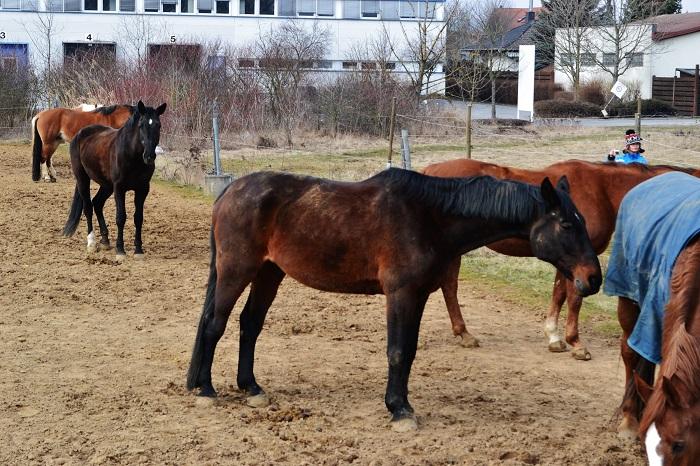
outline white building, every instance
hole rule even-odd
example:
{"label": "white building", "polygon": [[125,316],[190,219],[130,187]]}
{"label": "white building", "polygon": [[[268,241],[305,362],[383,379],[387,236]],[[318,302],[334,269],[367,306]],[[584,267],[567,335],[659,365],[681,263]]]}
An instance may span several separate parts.
{"label": "white building", "polygon": [[[29,63],[39,68],[44,65],[36,48],[37,38],[45,33],[45,28],[39,25],[38,19],[53,19],[52,52],[54,57],[68,56],[85,49],[99,49],[118,58],[128,56],[127,37],[134,24],[140,22],[147,24],[149,38],[142,52],[146,53],[160,46],[220,41],[224,45],[242,46],[253,43],[261,34],[291,18],[309,26],[315,23],[327,29],[330,35],[327,59],[313,65],[318,69],[338,73],[362,66],[351,58],[353,47],[380,36],[385,30],[402,51],[407,36],[411,41],[417,35],[419,22],[429,21],[436,29],[443,25],[444,0],[83,0],[0,0],[0,60],[6,64],[10,62]],[[444,75],[441,63],[431,78],[430,91],[444,91]],[[394,62],[391,66],[397,73],[404,73],[404,67]],[[409,71],[414,64],[408,63]]]}
{"label": "white building", "polygon": [[[628,27],[627,32],[629,36],[639,37],[639,40],[628,40],[638,44],[634,50],[630,50],[626,59],[631,66],[620,76],[620,80],[632,88],[639,89],[643,99],[652,98],[653,77],[672,77],[677,75],[677,69],[694,69],[696,64],[700,63],[700,13],[686,13],[652,17]],[[590,44],[583,46],[580,62],[581,66],[580,83],[585,83],[592,80],[612,80],[611,75],[601,69],[600,62],[605,63],[614,60],[615,43],[605,39],[607,35],[600,30],[605,28],[591,28],[585,33]],[[559,47],[566,40],[561,37],[567,34],[567,29],[557,29],[557,47],[555,61],[555,82],[570,90],[571,86],[569,75],[561,71],[562,64],[572,59],[566,52],[566,47]]]}

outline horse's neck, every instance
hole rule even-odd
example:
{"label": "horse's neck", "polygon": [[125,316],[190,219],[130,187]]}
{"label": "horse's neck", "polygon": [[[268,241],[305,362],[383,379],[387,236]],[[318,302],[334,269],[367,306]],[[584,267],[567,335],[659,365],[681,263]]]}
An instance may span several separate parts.
{"label": "horse's neck", "polygon": [[118,137],[126,150],[120,151],[134,157],[140,157],[144,150],[144,148],[139,137],[139,130],[137,122],[134,122],[133,125],[127,124],[122,127],[119,131]]}

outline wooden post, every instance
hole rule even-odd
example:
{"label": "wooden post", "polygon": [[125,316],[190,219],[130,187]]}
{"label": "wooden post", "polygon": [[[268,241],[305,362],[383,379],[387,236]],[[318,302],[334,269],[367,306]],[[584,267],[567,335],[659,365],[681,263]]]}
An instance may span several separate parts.
{"label": "wooden post", "polygon": [[467,106],[466,129],[466,144],[467,158],[471,160],[471,132],[472,116],[471,118],[472,112],[472,105],[470,102]]}
{"label": "wooden post", "polygon": [[637,134],[641,136],[641,124],[642,106],[641,95],[638,95],[637,100],[637,111],[635,115],[635,129]]}
{"label": "wooden post", "polygon": [[388,155],[387,168],[390,168],[392,163],[392,157],[394,136],[395,126],[396,104],[396,97],[392,97],[392,101],[390,118],[389,139],[389,146]]}
{"label": "wooden post", "polygon": [[693,116],[700,116],[700,65],[696,64],[695,70],[694,81],[694,97],[693,112]]}
{"label": "wooden post", "polygon": [[402,129],[401,132],[403,152],[403,168],[411,171],[411,161],[409,140],[408,129]]}

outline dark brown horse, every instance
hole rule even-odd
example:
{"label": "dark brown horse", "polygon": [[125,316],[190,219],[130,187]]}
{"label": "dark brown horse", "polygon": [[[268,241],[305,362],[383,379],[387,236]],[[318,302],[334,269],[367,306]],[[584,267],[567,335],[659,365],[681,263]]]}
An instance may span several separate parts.
{"label": "dark brown horse", "polygon": [[253,373],[255,345],[268,310],[286,274],[309,287],[330,292],[386,295],[389,373],[385,401],[397,431],[418,427],[408,400],[408,380],[417,345],[421,317],[428,296],[442,285],[447,266],[463,253],[499,239],[517,237],[529,241],[535,256],[555,265],[565,275],[579,282],[581,295],[596,293],[601,283],[600,267],[579,214],[565,191],[566,180],[560,181],[557,191],[546,178],[539,187],[487,177],[448,180],[392,168],[360,183],[345,183],[279,173],[257,173],[235,180],[214,204],[211,239],[212,252],[208,288],[187,378],[187,388],[201,387],[200,395],[215,396],[211,374],[214,352],[234,305],[249,283],[251,290],[240,317],[240,342],[237,383],[254,406],[267,404],[267,398]]}
{"label": "dark brown horse", "polygon": [[56,108],[44,110],[33,117],[32,122],[32,179],[38,182],[42,176],[45,181],[56,182],[55,170],[52,166],[51,157],[62,142],[70,142],[77,133],[84,127],[97,124],[120,129],[133,113],[136,107],[129,105],[115,105],[106,107],[100,107],[91,111],[84,111],[80,108]]}
{"label": "dark brown horse", "polygon": [[[636,187],[623,201],[617,223],[605,289],[607,294],[618,296],[618,317],[622,327],[621,354],[625,364],[626,388],[621,407],[622,419],[619,429],[620,437],[631,439],[640,436],[646,443],[650,465],[700,465],[700,286],[700,215],[697,210],[700,200],[700,181],[682,174],[669,174]],[[661,364],[654,384],[654,363]]]}
{"label": "dark brown horse", "polygon": [[[484,175],[536,184],[544,177],[557,179],[565,175],[572,185],[571,197],[585,219],[588,233],[595,251],[600,255],[607,247],[614,229],[617,210],[624,195],[636,185],[654,176],[671,171],[686,171],[697,176],[700,172],[669,166],[647,166],[639,164],[624,165],[612,163],[594,163],[577,160],[572,160],[556,163],[540,170],[529,170],[509,167],[467,159],[459,159],[427,166],[424,170],[425,174],[444,177],[458,177]],[[557,271],[554,283],[552,298],[545,326],[549,350],[553,352],[566,351],[566,345],[558,334],[558,321],[562,306],[566,300],[569,309],[566,326],[566,342],[573,347],[572,354],[576,359],[587,360],[592,356],[579,336],[578,321],[582,298],[577,293],[573,282]],[[461,337],[463,346],[478,346],[478,340],[468,332],[462,316],[457,298],[457,291],[460,259],[455,259],[442,287],[454,334]],[[529,243],[520,239],[509,239],[487,245],[490,249],[506,255],[525,257],[534,256]]]}
{"label": "dark brown horse", "polygon": [[[87,252],[94,252],[97,246],[93,229],[92,219],[93,207],[97,217],[101,234],[100,244],[107,250],[110,246],[107,228],[103,213],[104,202],[114,193],[116,205],[116,221],[118,229],[116,248],[117,260],[123,260],[125,256],[123,237],[123,229],[126,222],[125,197],[127,191],[134,190],[135,258],[143,258],[141,232],[143,221],[143,206],[150,189],[150,181],[155,169],[156,147],[159,143],[160,127],[160,118],[166,107],[165,103],[155,109],[146,106],[139,100],[135,112],[123,127],[116,129],[107,126],[95,125],[84,128],[76,135],[70,145],[71,165],[76,181],[76,186],[69,216],[63,231],[64,236],[73,236],[81,217],[81,212],[85,214],[87,222]],[[90,180],[97,182],[100,187],[94,198],[90,199]]]}

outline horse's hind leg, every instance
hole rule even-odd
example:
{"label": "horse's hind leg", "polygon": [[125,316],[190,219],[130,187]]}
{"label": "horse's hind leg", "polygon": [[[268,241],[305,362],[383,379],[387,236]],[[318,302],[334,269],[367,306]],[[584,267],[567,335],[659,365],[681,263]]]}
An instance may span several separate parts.
{"label": "horse's hind leg", "polygon": [[210,316],[204,322],[202,330],[200,346],[201,350],[201,365],[195,386],[201,387],[200,396],[217,396],[211,381],[211,370],[216,346],[224,332],[231,312],[236,302],[246,287],[255,277],[259,268],[254,266],[244,268],[230,264],[233,259],[220,259],[217,264],[216,285],[214,296],[214,309]]}
{"label": "horse's hind leg", "polygon": [[93,228],[92,216],[93,212],[93,206],[91,201],[90,184],[90,179],[84,169],[80,168],[76,173],[76,185],[83,202],[83,212],[86,218],[87,230],[87,249],[88,253],[96,252],[97,245]]}
{"label": "horse's hind leg", "polygon": [[252,283],[248,299],[240,316],[240,334],[239,357],[237,379],[237,384],[240,389],[245,391],[248,396],[247,403],[254,407],[264,406],[270,403],[261,387],[257,384],[254,374],[254,358],[256,342],[262,328],[267,312],[275,297],[279,286],[285,274],[277,265],[271,262],[265,262]]}
{"label": "horse's hind leg", "polygon": [[620,409],[622,414],[622,420],[618,428],[618,436],[622,439],[628,441],[634,441],[637,437],[639,425],[639,421],[642,409],[642,401],[637,392],[634,380],[634,371],[638,366],[642,358],[633,350],[628,346],[627,341],[634,328],[639,315],[639,307],[631,300],[624,298],[619,298],[617,311],[619,322],[622,328],[621,347],[621,355],[625,365],[625,374],[626,378],[625,391]]}
{"label": "horse's hind leg", "polygon": [[56,172],[52,164],[52,162],[51,157],[49,157],[46,162],[47,172],[49,177],[49,181],[53,183],[57,181],[56,176]]}
{"label": "horse's hind leg", "polygon": [[545,322],[545,333],[548,338],[548,349],[552,352],[561,352],[566,351],[566,345],[562,340],[558,332],[558,321],[561,309],[567,297],[566,284],[567,279],[557,270],[554,282],[549,312]]}
{"label": "horse's hind leg", "polygon": [[110,244],[108,231],[103,212],[104,205],[106,201],[112,194],[112,188],[108,186],[101,186],[92,200],[94,211],[97,218],[100,229],[101,238],[100,241],[100,248],[105,249],[110,249]]}
{"label": "horse's hind leg", "polygon": [[56,182],[56,174],[55,170],[52,165],[51,159],[59,144],[56,142],[49,142],[42,145],[42,152],[41,175],[45,182]]}
{"label": "horse's hind leg", "polygon": [[460,337],[460,345],[470,348],[479,346],[479,340],[469,333],[464,322],[457,296],[459,272],[461,262],[461,256],[448,265],[441,287],[450,319],[454,335]]}

